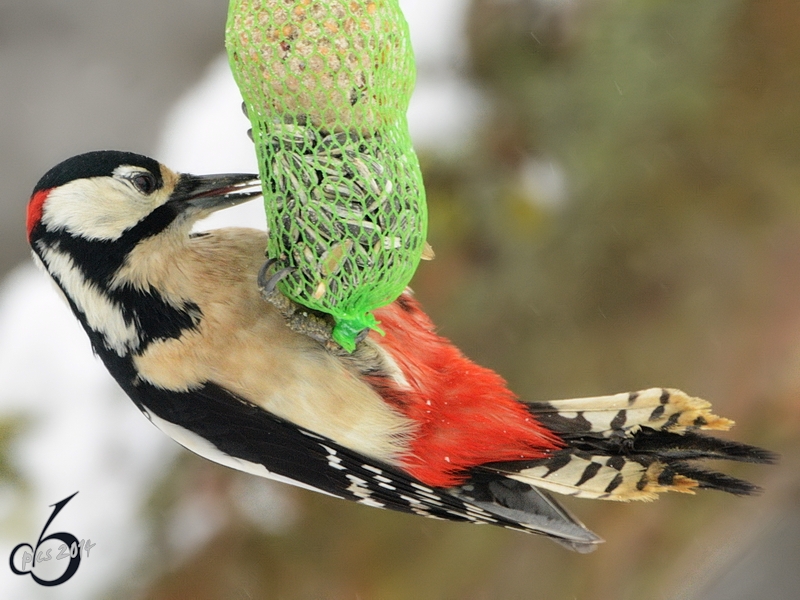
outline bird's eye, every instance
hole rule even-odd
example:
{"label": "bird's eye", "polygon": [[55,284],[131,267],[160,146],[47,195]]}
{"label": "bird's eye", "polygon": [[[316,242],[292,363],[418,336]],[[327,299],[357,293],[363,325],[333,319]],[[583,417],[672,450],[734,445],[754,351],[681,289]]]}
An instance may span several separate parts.
{"label": "bird's eye", "polygon": [[130,179],[131,182],[137,190],[143,194],[148,195],[155,191],[156,187],[156,181],[152,174],[143,172],[133,175]]}

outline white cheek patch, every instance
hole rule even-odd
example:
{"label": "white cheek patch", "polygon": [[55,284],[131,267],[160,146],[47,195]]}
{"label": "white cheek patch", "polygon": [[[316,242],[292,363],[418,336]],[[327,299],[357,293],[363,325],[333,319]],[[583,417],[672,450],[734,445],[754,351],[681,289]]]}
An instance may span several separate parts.
{"label": "white cheek patch", "polygon": [[76,180],[52,190],[43,206],[42,222],[48,230],[54,231],[62,229],[76,236],[91,240],[114,240],[119,238],[124,231],[148,215],[159,202],[158,196],[148,197],[138,195],[126,182],[108,177],[93,178]]}
{"label": "white cheek patch", "polygon": [[101,292],[97,286],[87,281],[68,254],[40,244],[39,251],[49,273],[58,280],[67,295],[83,314],[89,327],[103,336],[107,347],[122,357],[139,346],[140,340],[134,325],[126,321],[120,307]]}

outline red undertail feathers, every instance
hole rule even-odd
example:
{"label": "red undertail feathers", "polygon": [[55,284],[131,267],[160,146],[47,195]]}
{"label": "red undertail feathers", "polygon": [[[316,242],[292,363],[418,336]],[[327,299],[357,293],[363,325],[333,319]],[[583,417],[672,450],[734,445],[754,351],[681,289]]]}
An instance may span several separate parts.
{"label": "red undertail feathers", "polygon": [[542,458],[565,445],[558,436],[540,424],[508,388],[504,380],[493,371],[473,363],[446,339],[436,334],[432,323],[409,293],[405,293],[395,303],[374,312],[386,336],[371,335],[397,364],[405,381],[381,377],[372,377],[370,382],[387,401],[419,425],[404,466],[408,472],[426,484],[436,487],[451,487],[464,482],[468,476],[467,469],[486,463],[530,460]]}

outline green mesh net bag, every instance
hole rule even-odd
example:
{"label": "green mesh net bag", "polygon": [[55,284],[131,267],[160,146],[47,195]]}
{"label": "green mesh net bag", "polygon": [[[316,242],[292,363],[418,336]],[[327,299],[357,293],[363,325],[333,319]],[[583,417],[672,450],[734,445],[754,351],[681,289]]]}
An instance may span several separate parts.
{"label": "green mesh net bag", "polygon": [[425,247],[427,220],[424,192],[419,166],[408,132],[406,113],[416,75],[407,25],[396,0],[231,0],[226,33],[226,44],[233,73],[243,97],[250,122],[262,179],[269,232],[268,256],[279,259],[274,269],[294,268],[278,285],[281,293],[310,308],[330,313],[336,319],[332,337],[348,351],[355,347],[355,336],[366,327],[379,328],[370,311],[393,301],[410,281]]}

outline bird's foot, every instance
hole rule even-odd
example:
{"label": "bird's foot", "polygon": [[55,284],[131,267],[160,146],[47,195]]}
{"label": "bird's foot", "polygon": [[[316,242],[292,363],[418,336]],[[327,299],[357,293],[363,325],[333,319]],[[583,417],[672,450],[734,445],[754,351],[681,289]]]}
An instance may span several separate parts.
{"label": "bird's foot", "polygon": [[291,300],[276,288],[279,281],[295,270],[293,267],[279,269],[273,273],[271,270],[278,260],[270,257],[263,265],[258,275],[258,283],[262,298],[274,306],[284,319],[288,327],[298,333],[308,336],[324,346],[328,351],[339,352],[344,351],[339,344],[332,339],[332,332],[334,324],[333,316],[307,308]]}

